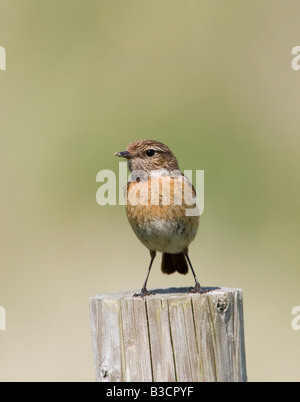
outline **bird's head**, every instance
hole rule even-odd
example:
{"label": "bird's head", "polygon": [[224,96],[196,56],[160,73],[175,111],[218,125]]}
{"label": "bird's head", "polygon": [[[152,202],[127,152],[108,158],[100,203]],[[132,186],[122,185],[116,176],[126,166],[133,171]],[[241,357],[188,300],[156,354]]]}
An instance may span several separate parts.
{"label": "bird's head", "polygon": [[115,153],[114,155],[119,157],[123,157],[127,159],[130,172],[131,171],[138,170],[142,170],[148,173],[155,170],[164,169],[170,171],[174,171],[179,170],[178,162],[176,158],[170,149],[164,144],[158,141],[152,140],[138,140],[128,145],[125,151]]}

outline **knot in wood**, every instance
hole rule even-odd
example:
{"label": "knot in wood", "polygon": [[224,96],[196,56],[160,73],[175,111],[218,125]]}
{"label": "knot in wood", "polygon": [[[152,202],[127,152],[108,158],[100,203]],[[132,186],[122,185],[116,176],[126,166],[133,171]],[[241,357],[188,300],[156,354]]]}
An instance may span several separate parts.
{"label": "knot in wood", "polygon": [[228,307],[228,299],[226,295],[222,295],[221,297],[220,295],[217,301],[216,307],[218,311],[222,313],[226,311]]}
{"label": "knot in wood", "polygon": [[106,378],[108,376],[109,372],[108,368],[106,366],[102,366],[101,369],[101,374],[103,378]]}

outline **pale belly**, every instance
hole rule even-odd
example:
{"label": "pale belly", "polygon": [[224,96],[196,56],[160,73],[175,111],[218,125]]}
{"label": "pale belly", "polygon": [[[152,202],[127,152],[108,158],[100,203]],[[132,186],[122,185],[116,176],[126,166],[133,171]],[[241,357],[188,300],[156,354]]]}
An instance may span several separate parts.
{"label": "pale belly", "polygon": [[178,219],[160,218],[150,216],[149,219],[128,219],[134,232],[141,242],[150,250],[169,253],[171,254],[175,253],[179,253],[186,249],[195,237],[198,229],[199,221],[199,217],[188,217],[184,216]]}

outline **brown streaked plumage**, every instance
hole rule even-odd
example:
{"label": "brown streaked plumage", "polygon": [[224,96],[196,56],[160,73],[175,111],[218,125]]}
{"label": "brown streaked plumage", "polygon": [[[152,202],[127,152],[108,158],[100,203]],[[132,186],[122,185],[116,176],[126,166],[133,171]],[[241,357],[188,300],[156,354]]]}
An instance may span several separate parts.
{"label": "brown streaked plumage", "polygon": [[146,287],[151,267],[157,251],[162,252],[162,263],[161,268],[163,273],[170,274],[176,271],[182,274],[188,273],[188,263],[195,278],[195,287],[190,291],[202,293],[203,292],[192,266],[188,254],[188,246],[195,238],[199,223],[199,216],[188,216],[186,212],[189,208],[194,208],[196,204],[196,196],[194,188],[187,178],[180,171],[176,157],[166,145],[158,141],[150,140],[139,140],[128,145],[125,151],[115,153],[115,156],[126,158],[131,175],[130,180],[127,185],[127,198],[126,211],[129,222],[134,232],[141,242],[149,249],[151,258],[146,278],[140,293],[135,295],[144,296],[149,294]]}

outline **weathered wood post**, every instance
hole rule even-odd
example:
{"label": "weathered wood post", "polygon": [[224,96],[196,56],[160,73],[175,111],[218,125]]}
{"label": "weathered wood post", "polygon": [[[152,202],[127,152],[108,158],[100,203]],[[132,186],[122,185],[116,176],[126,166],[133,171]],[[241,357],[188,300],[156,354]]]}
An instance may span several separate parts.
{"label": "weathered wood post", "polygon": [[242,289],[222,288],[215,288],[201,295],[189,293],[187,288],[154,289],[155,294],[144,298],[132,297],[135,291],[124,291],[116,293],[98,295],[90,299],[90,308],[96,377],[96,381],[123,381],[130,382],[139,381],[143,382],[160,381],[172,382],[179,381],[193,382],[204,381],[247,381],[246,369],[243,318]]}

